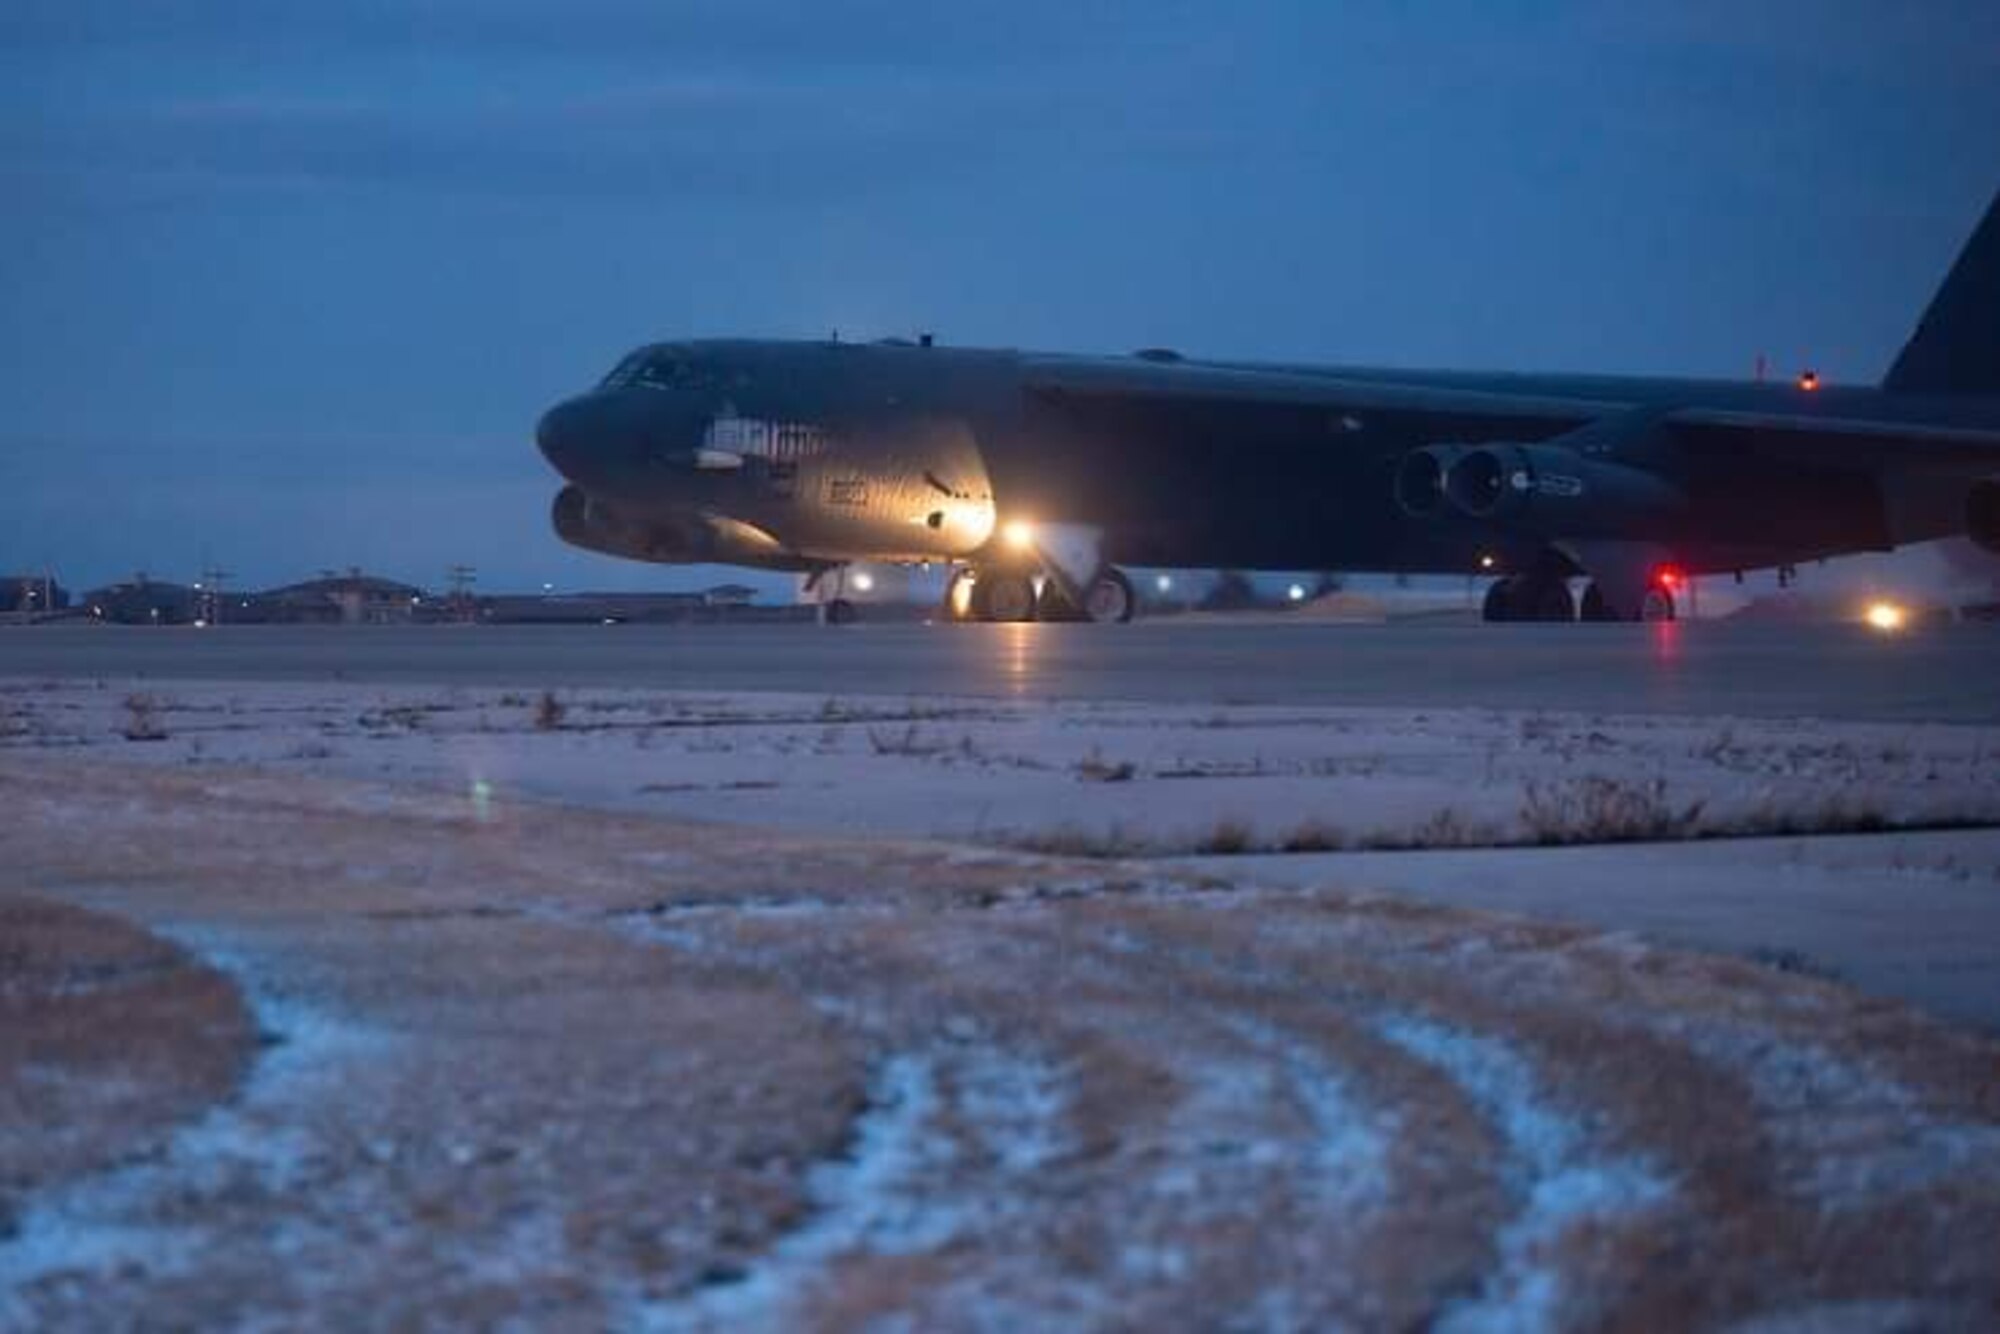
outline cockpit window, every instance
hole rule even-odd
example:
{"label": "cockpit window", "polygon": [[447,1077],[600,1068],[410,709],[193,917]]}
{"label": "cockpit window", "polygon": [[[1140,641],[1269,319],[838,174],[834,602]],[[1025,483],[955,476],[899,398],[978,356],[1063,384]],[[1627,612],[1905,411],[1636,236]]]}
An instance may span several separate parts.
{"label": "cockpit window", "polygon": [[607,374],[599,385],[599,389],[614,389],[624,387],[632,382],[646,358],[646,352],[636,352],[626,356]]}
{"label": "cockpit window", "polygon": [[647,359],[639,370],[636,382],[642,386],[671,389],[699,389],[708,387],[713,379],[704,368],[677,354],[663,353]]}
{"label": "cockpit window", "polygon": [[640,350],[621,361],[605,379],[600,387],[606,389],[637,387],[682,390],[712,389],[718,382],[716,374],[711,367],[691,357],[683,350],[668,348]]}

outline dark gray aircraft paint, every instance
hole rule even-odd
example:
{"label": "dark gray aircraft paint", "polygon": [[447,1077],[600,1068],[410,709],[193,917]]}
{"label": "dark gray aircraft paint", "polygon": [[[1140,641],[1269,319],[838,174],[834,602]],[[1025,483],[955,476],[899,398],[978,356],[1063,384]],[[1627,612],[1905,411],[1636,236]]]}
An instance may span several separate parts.
{"label": "dark gray aircraft paint", "polygon": [[597,389],[552,408],[537,431],[540,448],[569,482],[554,504],[557,532],[576,546],[647,561],[728,563],[823,574],[853,562],[946,562],[957,568],[950,605],[966,619],[1129,619],[1136,601],[1120,565],[1497,573],[1485,611],[1494,620],[1571,620],[1579,614],[1568,581],[1585,576],[1584,619],[1670,619],[1679,581],[1687,575],[1769,567],[1958,534],[2000,551],[2000,196],[1995,198],[1881,387],[1417,371],[1199,361],[1159,348],[1116,359],[888,343],[703,340],[649,345],[624,358]]}

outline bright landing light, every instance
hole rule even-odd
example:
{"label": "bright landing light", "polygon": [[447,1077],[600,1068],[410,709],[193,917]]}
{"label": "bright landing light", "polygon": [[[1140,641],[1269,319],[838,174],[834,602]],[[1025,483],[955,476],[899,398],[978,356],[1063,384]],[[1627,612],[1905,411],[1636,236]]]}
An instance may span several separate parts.
{"label": "bright landing light", "polygon": [[1026,520],[1014,519],[1004,524],[1001,530],[1003,541],[1011,548],[1024,551],[1033,546],[1035,539],[1035,530],[1033,525]]}
{"label": "bright landing light", "polygon": [[870,573],[863,571],[855,573],[852,580],[852,585],[856,591],[866,593],[873,590],[875,583],[874,577]]}
{"label": "bright landing light", "polygon": [[1902,605],[1888,601],[1874,601],[1867,606],[1864,613],[1864,620],[1870,627],[1883,632],[1894,632],[1902,629],[1907,625],[1908,613]]}

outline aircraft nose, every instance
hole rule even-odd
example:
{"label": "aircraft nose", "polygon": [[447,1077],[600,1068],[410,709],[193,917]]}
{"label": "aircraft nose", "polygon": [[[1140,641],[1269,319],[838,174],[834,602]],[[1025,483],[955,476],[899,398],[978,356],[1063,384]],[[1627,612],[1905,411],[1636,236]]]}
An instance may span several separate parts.
{"label": "aircraft nose", "polygon": [[681,402],[662,391],[644,389],[635,394],[593,393],[568,399],[547,410],[536,426],[536,443],[551,465],[567,480],[594,491],[658,482],[659,464],[689,456],[702,436],[705,419],[697,404]]}
{"label": "aircraft nose", "polygon": [[567,479],[576,480],[576,473],[588,450],[590,433],[585,419],[588,415],[583,406],[575,400],[568,400],[550,409],[541,417],[536,429],[536,443],[551,465]]}

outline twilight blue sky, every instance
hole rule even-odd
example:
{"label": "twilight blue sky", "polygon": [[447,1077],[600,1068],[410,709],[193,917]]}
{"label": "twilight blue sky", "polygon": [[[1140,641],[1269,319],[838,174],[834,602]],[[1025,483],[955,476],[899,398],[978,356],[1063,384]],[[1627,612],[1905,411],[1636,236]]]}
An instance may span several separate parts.
{"label": "twilight blue sky", "polygon": [[145,570],[190,579],[206,555],[262,585],[353,562],[432,585],[452,560],[478,564],[483,586],[670,587],[713,582],[719,573],[631,565],[564,549],[546,524],[554,483],[529,441],[540,408],[598,376],[629,344],[690,333],[871,336],[934,328],[948,341],[1111,351],[1165,343],[1198,353],[1421,365],[1747,375],[1757,351],[1849,381],[1877,378],[2000,178],[2000,6],[1988,0],[1491,4],[1488,0],[1095,4],[1088,1],[779,3],[775,0],[306,0],[7,0],[0,26],[0,570],[53,564],[73,587]]}

